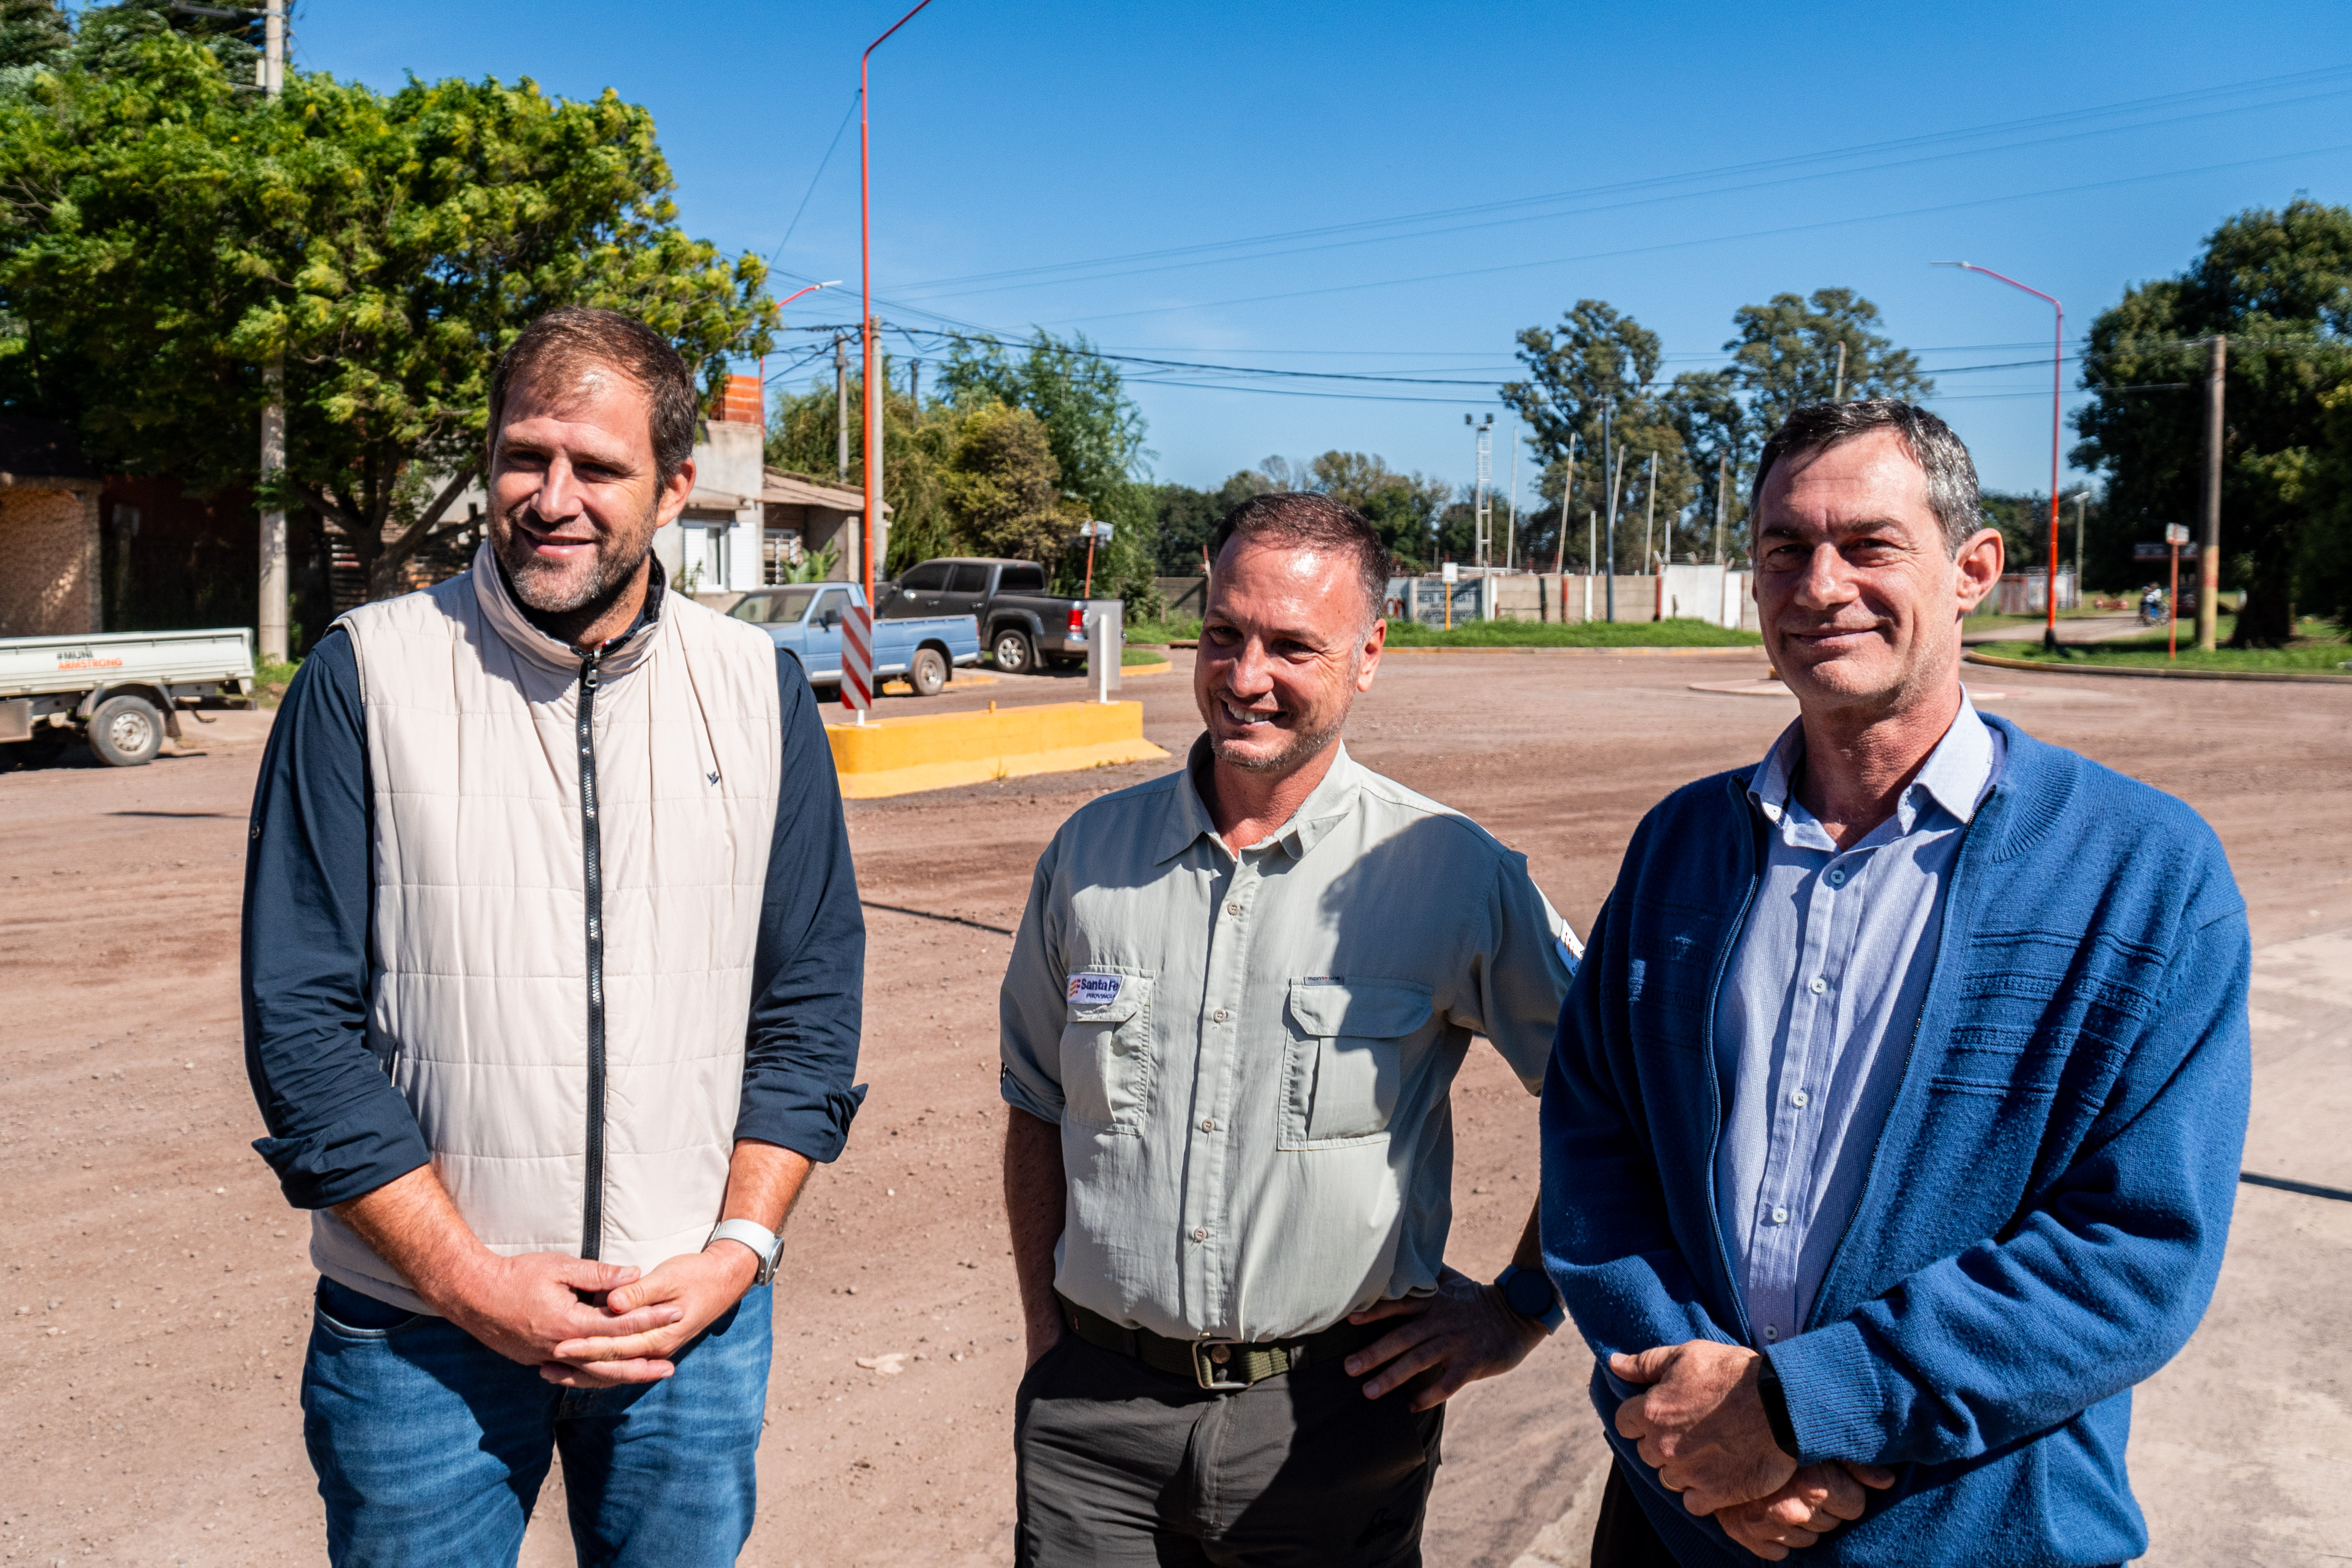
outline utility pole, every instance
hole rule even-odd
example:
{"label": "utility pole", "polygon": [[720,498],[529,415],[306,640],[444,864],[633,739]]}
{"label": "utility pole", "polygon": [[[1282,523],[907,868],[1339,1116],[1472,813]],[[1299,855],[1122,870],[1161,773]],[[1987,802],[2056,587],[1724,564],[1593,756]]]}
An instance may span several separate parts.
{"label": "utility pole", "polygon": [[2084,521],[2089,491],[2086,488],[2075,493],[2074,499],[2077,507],[2077,531],[2075,558],[2076,586],[2079,605],[2084,579]]}
{"label": "utility pole", "polygon": [[[289,659],[289,577],[285,512],[274,506],[260,513],[257,648],[262,660],[282,663]],[[264,378],[268,393],[260,420],[260,480],[265,486],[277,480],[285,468],[284,361],[281,349],[264,365]],[[268,99],[275,102],[282,90],[285,32],[284,0],[267,0],[265,14],[265,45],[260,84]]]}
{"label": "utility pole", "polygon": [[1483,573],[1488,565],[1489,554],[1492,415],[1488,415],[1484,425],[1475,425],[1471,415],[1465,414],[1465,423],[1474,428],[1475,439],[1474,519],[1474,565]]}
{"label": "utility pole", "polygon": [[1843,391],[1846,362],[1847,345],[1842,340],[1837,345],[1837,358],[1832,402],[1843,402]]}
{"label": "utility pole", "polygon": [[1604,569],[1604,614],[1609,621],[1614,621],[1613,584],[1615,560],[1614,527],[1618,487],[1622,469],[1622,454],[1613,454],[1612,423],[1613,397],[1604,402],[1603,414],[1605,506],[1607,510],[1607,563]]}
{"label": "utility pole", "polygon": [[1713,561],[1718,567],[1725,563],[1724,539],[1727,504],[1728,465],[1727,453],[1719,453],[1717,499]]}
{"label": "utility pole", "polygon": [[2198,647],[2209,652],[2216,648],[2220,561],[2221,499],[2224,441],[2226,337],[2218,334],[2211,339],[2207,380],[2205,481],[2202,541],[2200,555],[2200,598],[2198,609]]}
{"label": "utility pole", "polygon": [[1658,454],[1652,450],[1649,456],[1649,478],[1642,480],[1642,489],[1646,497],[1644,503],[1649,510],[1642,520],[1642,570],[1654,573],[1654,540],[1658,532]]}
{"label": "utility pole", "polygon": [[1507,545],[1503,563],[1506,572],[1512,570],[1516,558],[1516,510],[1517,496],[1519,444],[1517,435],[1517,422],[1516,417],[1511,429],[1512,448],[1511,484],[1507,504]]}
{"label": "utility pole", "polygon": [[909,399],[919,410],[919,377],[922,362],[918,358],[910,360]]}
{"label": "utility pole", "polygon": [[1567,468],[1563,478],[1563,489],[1559,506],[1559,525],[1556,541],[1555,576],[1563,575],[1565,542],[1574,491],[1576,436],[1570,432],[1567,458]]}
{"label": "utility pole", "polygon": [[835,332],[834,339],[835,363],[836,373],[836,421],[837,425],[836,464],[837,480],[846,484],[849,447],[848,417],[849,408],[846,374],[848,364],[845,334]]}

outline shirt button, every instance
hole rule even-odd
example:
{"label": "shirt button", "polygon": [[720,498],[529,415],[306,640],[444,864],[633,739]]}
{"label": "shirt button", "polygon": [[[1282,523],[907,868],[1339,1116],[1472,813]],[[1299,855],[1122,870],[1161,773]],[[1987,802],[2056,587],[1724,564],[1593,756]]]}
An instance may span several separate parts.
{"label": "shirt button", "polygon": [[1777,1342],[1778,1335],[1777,1326],[1767,1324],[1763,1331],[1763,1336],[1767,1342]]}
{"label": "shirt button", "polygon": [[1801,1109],[1808,1105],[1810,1098],[1806,1090],[1800,1089],[1792,1091],[1790,1098],[1791,1103],[1794,1107]]}
{"label": "shirt button", "polygon": [[1790,1216],[1790,1211],[1784,1206],[1776,1205],[1770,1211],[1770,1218],[1772,1223],[1776,1225],[1786,1224]]}
{"label": "shirt button", "polygon": [[1227,1020],[1227,1011],[1221,1008],[1213,1012],[1213,1021],[1222,1024]]}
{"label": "shirt button", "polygon": [[1809,989],[1812,994],[1823,994],[1827,988],[1827,983],[1824,977],[1816,976],[1809,982]]}
{"label": "shirt button", "polygon": [[1197,1242],[1204,1242],[1208,1237],[1207,1229],[1196,1227],[1192,1233],[1192,1239]]}
{"label": "shirt button", "polygon": [[1215,1132],[1217,1124],[1213,1119],[1203,1119],[1201,1124],[1202,1130],[1205,1132]]}
{"label": "shirt button", "polygon": [[1237,901],[1229,901],[1225,906],[1225,912],[1229,915],[1237,916],[1242,913],[1242,905]]}
{"label": "shirt button", "polygon": [[1832,889],[1842,888],[1847,879],[1847,872],[1843,868],[1832,868],[1827,875],[1826,879]]}

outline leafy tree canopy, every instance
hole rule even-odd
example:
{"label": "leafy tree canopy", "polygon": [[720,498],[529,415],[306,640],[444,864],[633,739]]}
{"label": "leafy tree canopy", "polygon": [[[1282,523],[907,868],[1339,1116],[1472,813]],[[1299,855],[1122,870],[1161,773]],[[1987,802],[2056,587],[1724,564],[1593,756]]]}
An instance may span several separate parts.
{"label": "leafy tree canopy", "polygon": [[205,45],[165,31],[133,40],[114,69],[72,65],[37,79],[24,101],[0,103],[0,401],[77,419],[87,445],[121,471],[175,475],[199,492],[257,478],[253,428],[267,393],[263,366],[281,362],[289,455],[275,493],[325,518],[361,560],[373,597],[399,590],[401,565],[428,541],[481,464],[490,367],[526,323],[551,308],[573,302],[621,310],[648,321],[717,384],[727,354],[764,352],[774,318],[757,257],[728,260],[676,227],[671,178],[647,112],[608,91],[592,103],[546,98],[532,82],[417,81],[389,96],[319,73],[290,73],[281,100],[238,90]]}
{"label": "leafy tree canopy", "polygon": [[2345,543],[2344,479],[2352,479],[2352,455],[2339,413],[2352,371],[2352,209],[2299,198],[2279,210],[2250,209],[2220,225],[2182,275],[2135,287],[2092,323],[2081,382],[2093,397],[2073,418],[2084,439],[2071,454],[2077,467],[2103,468],[2115,523],[2136,540],[2160,540],[2165,523],[2198,524],[2202,516],[2205,379],[2212,335],[2227,335],[2222,491],[2224,582],[2242,584],[2248,595],[2234,634],[2239,646],[2275,646],[2292,635],[2299,595],[2339,615],[2352,610],[2352,582],[2329,564],[2352,552]]}

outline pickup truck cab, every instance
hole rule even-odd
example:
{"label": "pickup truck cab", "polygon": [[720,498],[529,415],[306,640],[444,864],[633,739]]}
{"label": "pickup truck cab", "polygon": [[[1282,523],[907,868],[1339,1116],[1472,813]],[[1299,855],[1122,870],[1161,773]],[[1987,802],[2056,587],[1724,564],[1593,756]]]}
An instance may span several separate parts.
{"label": "pickup truck cab", "polygon": [[[851,607],[864,603],[862,589],[856,584],[817,583],[751,591],[726,611],[729,616],[761,626],[779,648],[793,653],[812,686],[838,686],[842,678],[842,618]],[[944,615],[914,619],[877,620],[874,627],[875,688],[877,696],[883,679],[905,678],[917,695],[934,695],[950,680],[953,668],[977,663],[981,651],[976,624],[970,615]]]}
{"label": "pickup truck cab", "polygon": [[154,758],[165,735],[181,739],[179,714],[184,710],[254,707],[256,685],[251,630],[240,626],[202,630],[0,638],[0,742],[16,742],[37,757],[52,754],[76,740],[85,740],[100,761],[113,766],[142,766]]}
{"label": "pickup truck cab", "polygon": [[1038,563],[999,558],[939,558],[905,570],[890,589],[879,591],[879,616],[890,621],[947,614],[972,616],[998,668],[1015,673],[1032,673],[1044,663],[1084,659],[1087,649],[1083,600],[1049,595],[1045,569]]}

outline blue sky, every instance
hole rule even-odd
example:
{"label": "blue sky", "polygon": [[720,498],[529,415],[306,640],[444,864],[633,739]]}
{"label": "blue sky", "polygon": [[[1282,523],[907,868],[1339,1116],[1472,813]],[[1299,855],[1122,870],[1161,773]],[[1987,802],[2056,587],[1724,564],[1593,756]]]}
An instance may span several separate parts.
{"label": "blue sky", "polygon": [[[1160,478],[1205,486],[1265,457],[1350,448],[1461,482],[1473,464],[1463,413],[1502,412],[1490,389],[1513,373],[1512,335],[1587,296],[1605,300],[1664,335],[1669,371],[1718,363],[1733,310],[1780,291],[1851,286],[1881,306],[1887,331],[1939,374],[1937,407],[1969,441],[1989,486],[2037,489],[2048,482],[2050,308],[1988,279],[1927,265],[1944,258],[1979,261],[2063,299],[2070,338],[2133,283],[2178,271],[2223,216],[2295,195],[2352,201],[2352,5],[2322,3],[1742,6],[1104,5],[937,0],[874,57],[876,297],[884,321],[920,328],[1083,331],[1103,347],[1144,357],[1399,380],[1322,381],[1129,367]],[[777,252],[779,294],[801,279],[847,279],[844,296],[805,298],[786,313],[791,325],[856,320],[857,132],[853,120],[858,53],[912,1],[804,5],[300,1],[296,61],[390,89],[404,76],[533,77],[552,92],[586,97],[608,86],[655,111],[688,229],[732,251]],[[940,351],[890,340],[896,364]]]}

